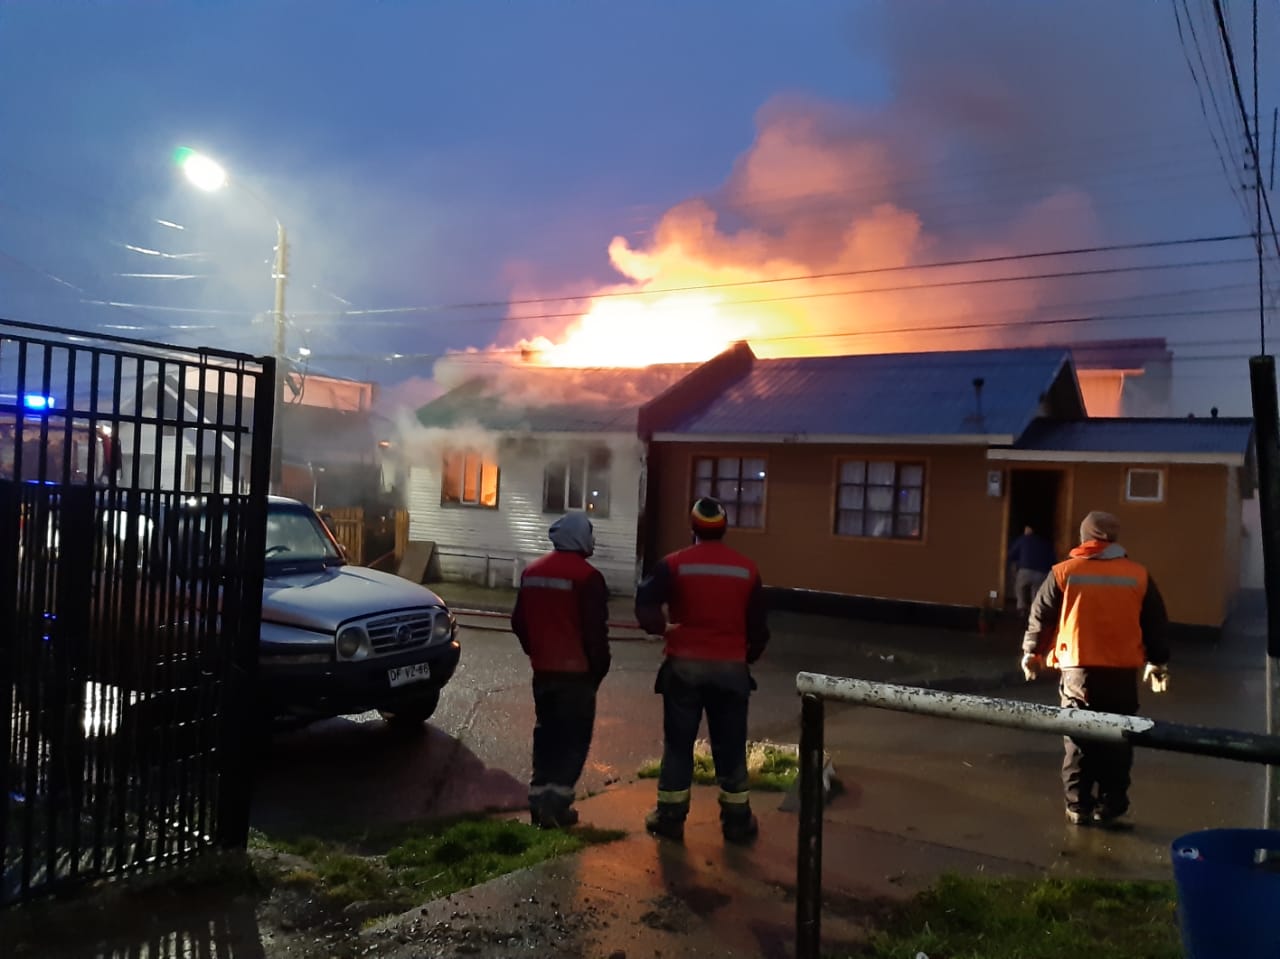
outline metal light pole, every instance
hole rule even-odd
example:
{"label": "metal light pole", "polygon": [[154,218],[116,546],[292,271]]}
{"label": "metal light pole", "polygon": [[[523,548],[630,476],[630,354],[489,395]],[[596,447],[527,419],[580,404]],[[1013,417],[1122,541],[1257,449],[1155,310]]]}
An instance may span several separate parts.
{"label": "metal light pole", "polygon": [[270,213],[276,224],[276,242],[272,276],[274,284],[274,340],[273,349],[277,372],[275,389],[270,484],[273,493],[281,493],[283,478],[283,423],[284,387],[288,369],[285,353],[286,344],[285,297],[288,269],[288,244],[286,229],[265,200],[241,182],[232,180],[222,166],[211,158],[186,147],[179,147],[174,154],[174,159],[190,182],[198,188],[207,192],[221,190],[229,181]]}
{"label": "metal light pole", "polygon": [[277,238],[273,272],[275,288],[274,305],[274,351],[277,367],[274,403],[272,455],[270,488],[278,494],[282,492],[283,474],[283,424],[284,386],[289,372],[285,357],[285,290],[287,278],[287,237],[285,228],[277,218]]}

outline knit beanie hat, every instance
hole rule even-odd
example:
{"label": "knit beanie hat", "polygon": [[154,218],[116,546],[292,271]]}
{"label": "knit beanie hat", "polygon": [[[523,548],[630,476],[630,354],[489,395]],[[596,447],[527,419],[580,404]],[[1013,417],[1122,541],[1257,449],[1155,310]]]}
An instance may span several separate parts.
{"label": "knit beanie hat", "polygon": [[709,497],[700,497],[693,505],[691,512],[691,527],[694,533],[700,536],[708,538],[717,538],[722,535],[727,527],[727,514],[722,504],[716,499]]}
{"label": "knit beanie hat", "polygon": [[1118,518],[1112,514],[1102,511],[1091,511],[1083,520],[1080,529],[1080,536],[1081,542],[1096,540],[1114,542],[1119,536],[1120,526]]}

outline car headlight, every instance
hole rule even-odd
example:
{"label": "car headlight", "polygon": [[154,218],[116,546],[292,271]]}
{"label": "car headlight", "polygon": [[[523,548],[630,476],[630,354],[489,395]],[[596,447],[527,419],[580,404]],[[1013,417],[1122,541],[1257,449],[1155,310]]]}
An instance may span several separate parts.
{"label": "car headlight", "polygon": [[350,626],[339,631],[336,645],[338,654],[341,658],[348,659],[355,657],[364,647],[366,640],[366,635],[360,627]]}
{"label": "car headlight", "polygon": [[447,641],[450,637],[453,631],[454,618],[449,612],[441,612],[434,617],[429,643],[435,643]]}

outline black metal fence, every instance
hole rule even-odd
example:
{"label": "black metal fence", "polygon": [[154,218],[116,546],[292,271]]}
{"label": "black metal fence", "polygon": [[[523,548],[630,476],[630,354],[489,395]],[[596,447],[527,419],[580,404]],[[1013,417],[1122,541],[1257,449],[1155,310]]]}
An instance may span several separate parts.
{"label": "black metal fence", "polygon": [[184,859],[212,846],[243,846],[248,830],[251,701],[261,610],[265,524],[275,372],[273,360],[213,350],[195,350],[0,321],[0,750],[0,906],[73,883]]}

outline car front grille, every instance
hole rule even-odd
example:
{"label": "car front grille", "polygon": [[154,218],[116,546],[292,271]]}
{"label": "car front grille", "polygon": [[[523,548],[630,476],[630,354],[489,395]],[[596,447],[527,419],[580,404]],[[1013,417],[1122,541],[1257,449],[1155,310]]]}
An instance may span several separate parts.
{"label": "car front grille", "polygon": [[367,632],[374,655],[382,655],[423,646],[429,643],[436,615],[445,614],[430,610],[414,610],[371,620],[367,623]]}

